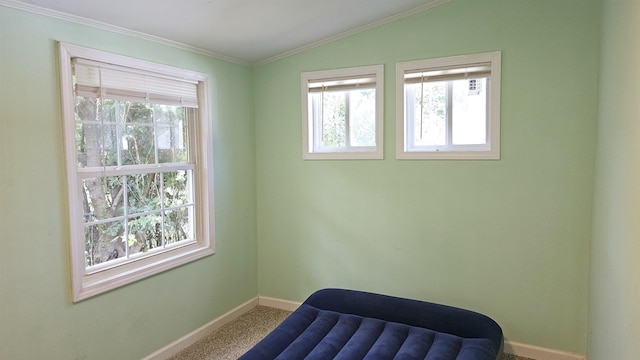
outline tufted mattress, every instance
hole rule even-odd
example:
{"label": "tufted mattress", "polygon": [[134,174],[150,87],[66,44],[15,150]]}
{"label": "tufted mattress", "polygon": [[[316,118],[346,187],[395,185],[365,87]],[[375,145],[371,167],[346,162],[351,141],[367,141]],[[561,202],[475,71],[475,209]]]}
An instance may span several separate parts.
{"label": "tufted mattress", "polygon": [[418,359],[496,360],[502,353],[502,330],[492,319],[478,313],[443,305],[352,290],[324,289],[313,294],[281,324],[259,343],[239,359],[245,360],[270,359]]}

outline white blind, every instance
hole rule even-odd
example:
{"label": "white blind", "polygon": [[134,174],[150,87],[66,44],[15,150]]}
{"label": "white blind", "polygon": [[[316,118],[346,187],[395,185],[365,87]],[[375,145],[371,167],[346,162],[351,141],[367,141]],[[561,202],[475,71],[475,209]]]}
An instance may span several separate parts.
{"label": "white blind", "polygon": [[197,86],[197,80],[182,79],[155,73],[78,58],[73,58],[73,66],[76,84],[75,85],[76,94],[80,96],[103,97],[124,100],[155,103],[167,105],[180,105],[190,107],[198,107]]}
{"label": "white blind", "polygon": [[376,74],[364,74],[364,75],[323,79],[314,79],[308,81],[308,88],[309,92],[336,91],[340,91],[360,89],[375,88],[376,86]]}
{"label": "white blind", "polygon": [[480,78],[486,78],[491,76],[491,64],[487,62],[478,64],[466,65],[463,67],[449,67],[422,69],[418,69],[406,70],[404,74],[405,82],[407,84],[414,83],[443,81]]}

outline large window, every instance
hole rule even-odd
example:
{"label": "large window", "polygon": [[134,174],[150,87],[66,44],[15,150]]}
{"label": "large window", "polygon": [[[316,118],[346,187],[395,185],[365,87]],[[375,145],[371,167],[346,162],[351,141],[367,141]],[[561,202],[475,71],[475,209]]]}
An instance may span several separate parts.
{"label": "large window", "polygon": [[302,73],[303,123],[303,159],[381,159],[383,155],[383,127],[382,123],[383,113],[383,65],[344,69],[308,72]]}
{"label": "large window", "polygon": [[499,159],[500,91],[500,52],[487,53],[405,62],[397,64],[397,159]]}
{"label": "large window", "polygon": [[67,44],[60,44],[66,162],[68,179],[71,253],[74,302],[213,253],[213,200],[211,144],[207,94],[207,75]]}

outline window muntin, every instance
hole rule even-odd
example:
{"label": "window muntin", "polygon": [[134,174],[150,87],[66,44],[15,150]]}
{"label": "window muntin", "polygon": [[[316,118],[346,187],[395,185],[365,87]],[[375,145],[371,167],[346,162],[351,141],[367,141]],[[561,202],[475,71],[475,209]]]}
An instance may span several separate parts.
{"label": "window muntin", "polygon": [[208,121],[208,91],[206,75],[67,44],[60,44],[65,141],[68,179],[74,302],[213,253],[213,209],[210,132]]}
{"label": "window muntin", "polygon": [[303,113],[303,159],[382,159],[382,127],[383,65],[363,67],[302,73]]}
{"label": "window muntin", "polygon": [[397,64],[397,159],[499,159],[500,61],[500,52],[487,53],[407,62]]}

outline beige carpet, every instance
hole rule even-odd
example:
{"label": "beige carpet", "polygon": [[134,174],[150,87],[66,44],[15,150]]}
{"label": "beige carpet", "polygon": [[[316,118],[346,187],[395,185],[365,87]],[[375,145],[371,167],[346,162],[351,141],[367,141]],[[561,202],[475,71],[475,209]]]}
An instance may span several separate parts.
{"label": "beige carpet", "polygon": [[262,306],[258,306],[245,314],[215,331],[210,335],[204,338],[169,359],[172,360],[234,360],[238,358],[269,333],[289,315],[289,311],[281,310]]}
{"label": "beige carpet", "polygon": [[[258,306],[235,320],[221,327],[221,328],[170,358],[170,360],[234,360],[243,354],[259,341],[271,331],[291,313],[287,311],[262,306]],[[502,360],[533,360],[509,354],[503,355]]]}

